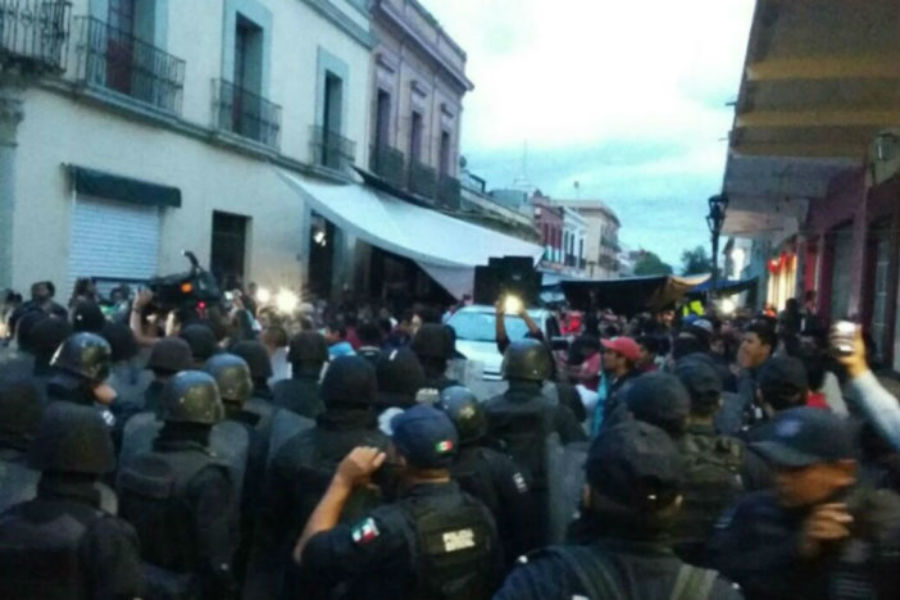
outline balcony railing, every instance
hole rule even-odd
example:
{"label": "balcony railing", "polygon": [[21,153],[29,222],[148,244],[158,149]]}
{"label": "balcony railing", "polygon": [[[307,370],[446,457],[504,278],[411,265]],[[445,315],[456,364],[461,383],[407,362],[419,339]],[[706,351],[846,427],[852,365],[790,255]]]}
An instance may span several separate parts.
{"label": "balcony railing", "polygon": [[582,270],[586,269],[587,265],[587,263],[586,259],[582,258],[581,257],[578,261],[578,267],[581,271]]}
{"label": "balcony railing", "polygon": [[0,70],[10,67],[16,67],[24,72],[65,71],[71,15],[71,3],[67,1],[39,0],[0,0]]}
{"label": "balcony railing", "polygon": [[93,17],[79,17],[80,41],[78,45],[80,79],[85,85],[102,87],[131,97],[168,112],[180,114],[185,68],[185,61]]}
{"label": "balcony railing", "polygon": [[218,128],[256,141],[274,148],[279,148],[281,121],[281,107],[254,93],[225,80],[213,80],[213,101],[214,123]]}
{"label": "balcony railing", "polygon": [[413,193],[431,199],[435,198],[437,180],[436,173],[434,169],[415,160],[410,162],[409,177],[409,190]]}
{"label": "balcony railing", "polygon": [[375,173],[395,186],[402,187],[405,182],[405,158],[403,153],[396,149],[386,145],[373,145],[370,154],[370,169]]}
{"label": "balcony railing", "polygon": [[451,210],[460,210],[460,198],[461,186],[460,181],[447,175],[444,175],[439,178],[437,189],[437,198],[439,205],[443,208]]}
{"label": "balcony railing", "polygon": [[310,130],[311,147],[313,156],[313,164],[321,166],[338,171],[343,171],[353,164],[355,159],[355,142],[321,126],[312,126]]}

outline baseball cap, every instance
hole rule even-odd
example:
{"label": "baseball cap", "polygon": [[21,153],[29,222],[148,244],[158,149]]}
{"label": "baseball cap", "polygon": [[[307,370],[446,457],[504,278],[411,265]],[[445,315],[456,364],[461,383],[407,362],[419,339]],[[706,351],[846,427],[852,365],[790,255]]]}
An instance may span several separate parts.
{"label": "baseball cap", "polygon": [[656,372],[642,375],[634,380],[625,392],[625,401],[629,410],[637,420],[652,424],[674,435],[682,434],[686,426],[686,420],[690,413],[690,396],[680,380],[672,374]]}
{"label": "baseball cap", "polygon": [[420,404],[408,409],[394,417],[391,424],[393,442],[397,449],[413,466],[425,469],[444,468],[450,465],[457,453],[458,439],[457,431],[453,423],[445,413],[429,405]]}
{"label": "baseball cap", "polygon": [[640,357],[640,348],[636,341],[632,338],[624,336],[621,336],[610,339],[600,341],[605,349],[617,352],[632,362],[637,361]]}
{"label": "baseball cap", "polygon": [[626,421],[605,430],[595,439],[589,450],[585,466],[587,481],[596,493],[622,504],[648,510],[667,506],[679,493],[684,474],[684,464],[680,453],[668,434],[651,424],[637,421]]}
{"label": "baseball cap", "polygon": [[781,409],[796,403],[805,401],[805,396],[808,391],[808,380],[805,366],[801,360],[788,356],[776,356],[767,360],[761,368],[757,378],[757,383],[765,401],[777,409]]}
{"label": "baseball cap", "polygon": [[826,410],[804,406],[783,411],[774,418],[767,439],[751,444],[765,459],[777,467],[800,468],[816,464],[855,458],[856,452],[849,426],[843,419]]}
{"label": "baseball cap", "polygon": [[680,380],[688,392],[690,397],[692,410],[701,410],[708,409],[715,405],[721,397],[723,390],[722,380],[714,366],[704,358],[709,355],[691,354],[678,361],[675,368],[675,374]]}

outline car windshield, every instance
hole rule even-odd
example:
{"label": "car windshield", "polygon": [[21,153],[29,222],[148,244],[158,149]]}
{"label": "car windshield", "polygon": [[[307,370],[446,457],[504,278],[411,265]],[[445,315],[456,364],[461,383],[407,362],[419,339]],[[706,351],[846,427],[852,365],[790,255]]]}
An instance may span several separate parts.
{"label": "car windshield", "polygon": [[[490,342],[496,341],[495,331],[496,323],[496,314],[483,312],[461,312],[454,315],[449,321],[449,325],[453,327],[459,340]],[[522,318],[514,316],[505,316],[505,322],[507,334],[510,340],[523,339],[528,332],[528,327]]]}

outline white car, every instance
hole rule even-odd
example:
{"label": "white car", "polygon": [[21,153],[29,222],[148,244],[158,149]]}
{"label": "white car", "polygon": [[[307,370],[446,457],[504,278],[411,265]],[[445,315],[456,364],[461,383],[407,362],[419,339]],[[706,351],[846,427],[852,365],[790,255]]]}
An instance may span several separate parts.
{"label": "white car", "polygon": [[[479,361],[483,366],[483,379],[491,381],[501,380],[501,368],[503,357],[497,348],[496,337],[496,311],[493,306],[481,305],[474,305],[459,309],[446,323],[456,331],[456,350],[470,361]],[[559,328],[553,313],[545,309],[529,309],[528,314],[543,333],[546,340],[552,340],[559,335]],[[529,328],[521,317],[506,314],[505,321],[507,335],[512,342],[525,338]]]}

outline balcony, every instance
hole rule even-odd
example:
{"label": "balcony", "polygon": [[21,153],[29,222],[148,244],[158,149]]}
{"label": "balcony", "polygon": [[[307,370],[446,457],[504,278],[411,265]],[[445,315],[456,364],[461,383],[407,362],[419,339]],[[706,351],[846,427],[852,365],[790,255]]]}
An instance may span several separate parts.
{"label": "balcony", "polygon": [[404,185],[405,165],[405,158],[403,153],[396,149],[386,145],[372,145],[370,155],[370,170],[389,182],[394,186],[401,187]]}
{"label": "balcony", "polygon": [[578,269],[583,270],[587,269],[587,263],[586,259],[582,258],[578,258]]}
{"label": "balcony", "polygon": [[281,107],[256,94],[225,80],[213,80],[213,97],[214,124],[220,129],[247,138],[276,149],[279,147],[281,114]]}
{"label": "balcony", "polygon": [[167,53],[158,48],[92,17],[79,17],[76,22],[81,34],[78,46],[79,60],[79,79],[84,85],[104,88],[130,97],[167,112],[175,114],[180,114],[185,68],[185,61]]}
{"label": "balcony", "polygon": [[70,31],[71,3],[67,1],[37,0],[0,0],[0,71],[13,67],[25,73],[62,72],[66,69],[68,41]]}
{"label": "balcony", "polygon": [[437,177],[434,169],[413,159],[410,164],[409,173],[409,191],[413,193],[426,198],[432,199],[436,196]]}
{"label": "balcony", "polygon": [[321,126],[311,126],[310,134],[313,164],[337,171],[344,171],[355,162],[355,142]]}
{"label": "balcony", "polygon": [[438,179],[437,192],[437,200],[440,207],[450,210],[460,210],[461,186],[460,181],[447,175],[443,175]]}

